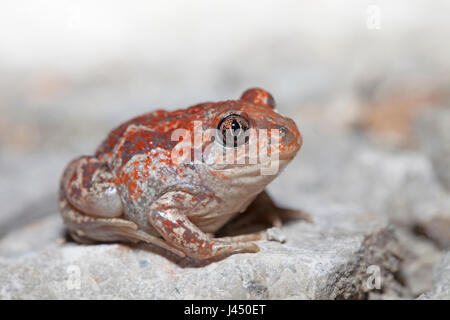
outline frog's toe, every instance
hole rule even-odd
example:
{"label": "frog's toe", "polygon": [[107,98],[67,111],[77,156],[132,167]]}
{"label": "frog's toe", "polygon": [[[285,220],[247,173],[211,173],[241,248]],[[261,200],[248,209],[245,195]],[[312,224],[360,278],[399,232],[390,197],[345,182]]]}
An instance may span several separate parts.
{"label": "frog's toe", "polygon": [[221,241],[232,242],[245,242],[262,240],[263,238],[262,234],[260,233],[252,233],[250,234],[239,235],[235,236],[223,237],[217,238],[220,239]]}
{"label": "frog's toe", "polygon": [[256,243],[248,241],[237,241],[231,242],[226,240],[224,241],[220,241],[220,243],[217,243],[217,248],[220,248],[217,251],[223,254],[247,253],[256,253],[260,251],[259,247]]}
{"label": "frog's toe", "polygon": [[286,209],[282,209],[281,211],[280,209],[280,214],[281,218],[286,219],[300,219],[305,221],[306,222],[310,223],[314,223],[314,221],[311,215],[302,210],[296,210]]}

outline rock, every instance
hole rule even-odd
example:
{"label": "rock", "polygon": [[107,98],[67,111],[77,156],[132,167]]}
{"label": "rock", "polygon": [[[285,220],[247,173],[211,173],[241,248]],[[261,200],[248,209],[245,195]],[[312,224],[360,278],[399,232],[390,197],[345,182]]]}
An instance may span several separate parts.
{"label": "rock", "polygon": [[414,297],[418,297],[419,295],[431,290],[433,277],[433,267],[441,260],[445,253],[437,248],[431,240],[426,238],[415,235],[405,228],[398,228],[396,230],[396,234],[399,244],[402,258],[402,264],[398,276],[404,284],[409,290],[410,294]]}
{"label": "rock", "polygon": [[450,252],[448,252],[436,267],[434,272],[433,279],[433,288],[428,292],[420,296],[419,299],[429,299],[450,300]]}
{"label": "rock", "polygon": [[420,114],[415,121],[415,134],[417,138],[419,146],[430,158],[431,160],[438,179],[447,190],[450,191],[450,107],[441,107],[439,108],[432,108]]}
{"label": "rock", "polygon": [[428,238],[433,240],[437,246],[443,249],[450,248],[450,218],[446,217],[440,217],[438,216],[426,221],[422,221],[417,224],[414,229],[417,234],[426,236]]}
{"label": "rock", "polygon": [[298,221],[289,222],[281,229],[287,240],[285,244],[272,241],[259,241],[261,252],[254,254],[236,254],[222,260],[202,265],[188,258],[182,259],[169,256],[160,250],[140,245],[134,247],[118,244],[81,245],[65,241],[63,225],[59,216],[53,215],[26,227],[10,233],[0,241],[0,299],[97,299],[102,298],[125,299],[313,299],[365,298],[371,289],[369,275],[380,273],[381,290],[399,295],[404,294],[392,276],[399,269],[399,259],[396,254],[397,242],[385,219],[343,206],[320,204],[310,213],[314,218],[314,224]]}
{"label": "rock", "polygon": [[283,233],[281,229],[276,227],[272,227],[272,228],[267,229],[267,240],[272,241],[276,241],[281,243],[285,243],[286,241],[286,237]]}
{"label": "rock", "polygon": [[297,157],[280,178],[271,183],[268,187],[271,192],[281,204],[296,204],[305,207],[309,207],[309,202],[334,201],[345,204],[365,208],[368,212],[386,217],[397,225],[413,228],[420,223],[430,221],[435,218],[450,218],[450,196],[440,184],[436,177],[430,160],[424,155],[416,151],[410,151],[390,150],[372,145],[359,136],[337,131],[330,131],[321,127],[320,130],[307,124],[297,120],[303,133],[305,144]]}
{"label": "rock", "polygon": [[450,108],[446,107],[435,107],[423,112],[416,118],[415,125],[415,134],[420,148],[430,159],[437,179],[446,190],[446,205],[441,209],[441,213],[431,218],[420,221],[415,228],[417,233],[422,234],[435,241],[438,246],[442,248],[450,248],[450,152]]}

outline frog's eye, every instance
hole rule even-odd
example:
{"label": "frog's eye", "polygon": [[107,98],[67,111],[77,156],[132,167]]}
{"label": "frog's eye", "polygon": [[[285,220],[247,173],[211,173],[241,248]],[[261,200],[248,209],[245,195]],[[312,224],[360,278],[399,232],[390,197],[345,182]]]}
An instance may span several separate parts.
{"label": "frog's eye", "polygon": [[230,114],[222,119],[219,123],[218,127],[218,131],[219,139],[224,146],[231,147],[236,147],[248,142],[249,138],[246,132],[250,127],[250,123],[246,118],[241,115],[235,114]]}

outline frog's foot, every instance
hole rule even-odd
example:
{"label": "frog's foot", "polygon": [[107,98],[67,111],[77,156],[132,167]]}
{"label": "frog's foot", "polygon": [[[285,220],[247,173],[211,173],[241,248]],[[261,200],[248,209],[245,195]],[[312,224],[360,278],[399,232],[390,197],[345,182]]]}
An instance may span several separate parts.
{"label": "frog's foot", "polygon": [[234,236],[223,237],[217,238],[215,239],[219,239],[220,241],[231,242],[229,243],[236,242],[240,242],[257,241],[263,239],[263,236],[259,233],[249,233],[251,234],[247,234]]}
{"label": "frog's foot", "polygon": [[161,198],[162,206],[159,201],[153,203],[152,207],[148,215],[149,222],[168,243],[182,251],[188,256],[198,260],[203,260],[225,256],[237,253],[254,253],[259,252],[259,247],[251,241],[261,239],[259,235],[255,234],[234,237],[216,238],[209,234],[204,232],[188,219],[184,213],[177,208],[167,207],[167,202]]}
{"label": "frog's foot", "polygon": [[250,216],[255,216],[259,221],[267,223],[273,227],[282,227],[282,220],[295,219],[301,219],[307,222],[312,223],[313,221],[312,217],[307,213],[301,210],[297,210],[289,209],[278,207],[275,203],[267,193],[265,190],[256,197],[256,198],[248,208],[247,211]]}
{"label": "frog's foot", "polygon": [[[227,224],[224,228],[220,230],[220,234],[237,234],[245,232],[247,230],[258,229],[265,229],[267,226],[281,228],[284,221],[292,219],[301,219],[312,224],[313,220],[312,217],[304,211],[281,208],[277,206],[267,193],[264,191],[260,194],[259,194],[245,212],[238,216]],[[266,238],[265,231],[258,232],[262,238]]]}
{"label": "frog's foot", "polygon": [[[314,223],[314,221],[310,214],[307,213],[302,210],[295,210],[291,209],[277,208],[278,210],[278,217],[282,219],[282,220],[295,219],[300,219],[305,221],[309,223]],[[277,225],[272,225],[275,226]]]}
{"label": "frog's foot", "polygon": [[312,217],[307,213],[301,210],[295,210],[276,207],[276,208],[265,214],[258,216],[258,220],[272,227],[282,228],[283,222],[284,221],[292,219],[300,219],[305,221],[309,223],[313,223]]}
{"label": "frog's foot", "polygon": [[79,243],[86,244],[90,244],[98,242],[117,242],[134,243],[143,242],[152,244],[156,246],[161,247],[181,257],[185,257],[184,253],[169,245],[162,239],[153,236],[139,229],[137,225],[133,222],[119,218],[101,218],[88,216],[80,212],[68,203],[66,199],[61,199],[59,204],[63,219],[67,227],[72,238]]}
{"label": "frog's foot", "polygon": [[122,214],[122,205],[114,184],[112,175],[104,164],[94,157],[82,157],[71,162],[66,169],[61,180],[59,199],[59,208],[65,224],[74,240],[80,243],[111,242],[127,242],[136,243],[141,241],[162,247],[180,256],[186,256],[182,252],[170,246],[161,239],[153,236],[139,229],[134,222],[119,218]]}

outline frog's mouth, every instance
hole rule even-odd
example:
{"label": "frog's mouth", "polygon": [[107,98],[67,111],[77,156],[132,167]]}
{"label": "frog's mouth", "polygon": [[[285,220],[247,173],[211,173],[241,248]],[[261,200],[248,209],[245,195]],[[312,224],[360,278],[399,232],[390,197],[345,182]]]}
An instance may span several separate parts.
{"label": "frog's mouth", "polygon": [[298,152],[300,148],[300,147],[296,148],[292,148],[285,152],[283,152],[279,153],[279,160],[290,161],[295,157]]}
{"label": "frog's mouth", "polygon": [[292,159],[295,154],[294,154],[282,159],[280,158],[269,158],[268,161],[264,162],[263,163],[259,162],[255,164],[223,164],[216,166],[211,166],[208,171],[218,174],[220,173],[221,176],[235,179],[245,177],[270,176],[275,176],[279,174],[281,170],[283,170]]}
{"label": "frog's mouth", "polygon": [[264,165],[269,162],[280,162],[280,164],[291,161],[296,155],[300,148],[301,144],[296,141],[289,144],[285,144],[275,147],[275,149],[269,146],[265,148],[260,148],[256,146],[244,145],[237,148],[231,148],[227,149],[218,144],[212,144],[208,146],[212,148],[206,148],[202,154],[203,158],[203,162],[218,169],[228,169],[236,167],[253,166],[257,166]]}

